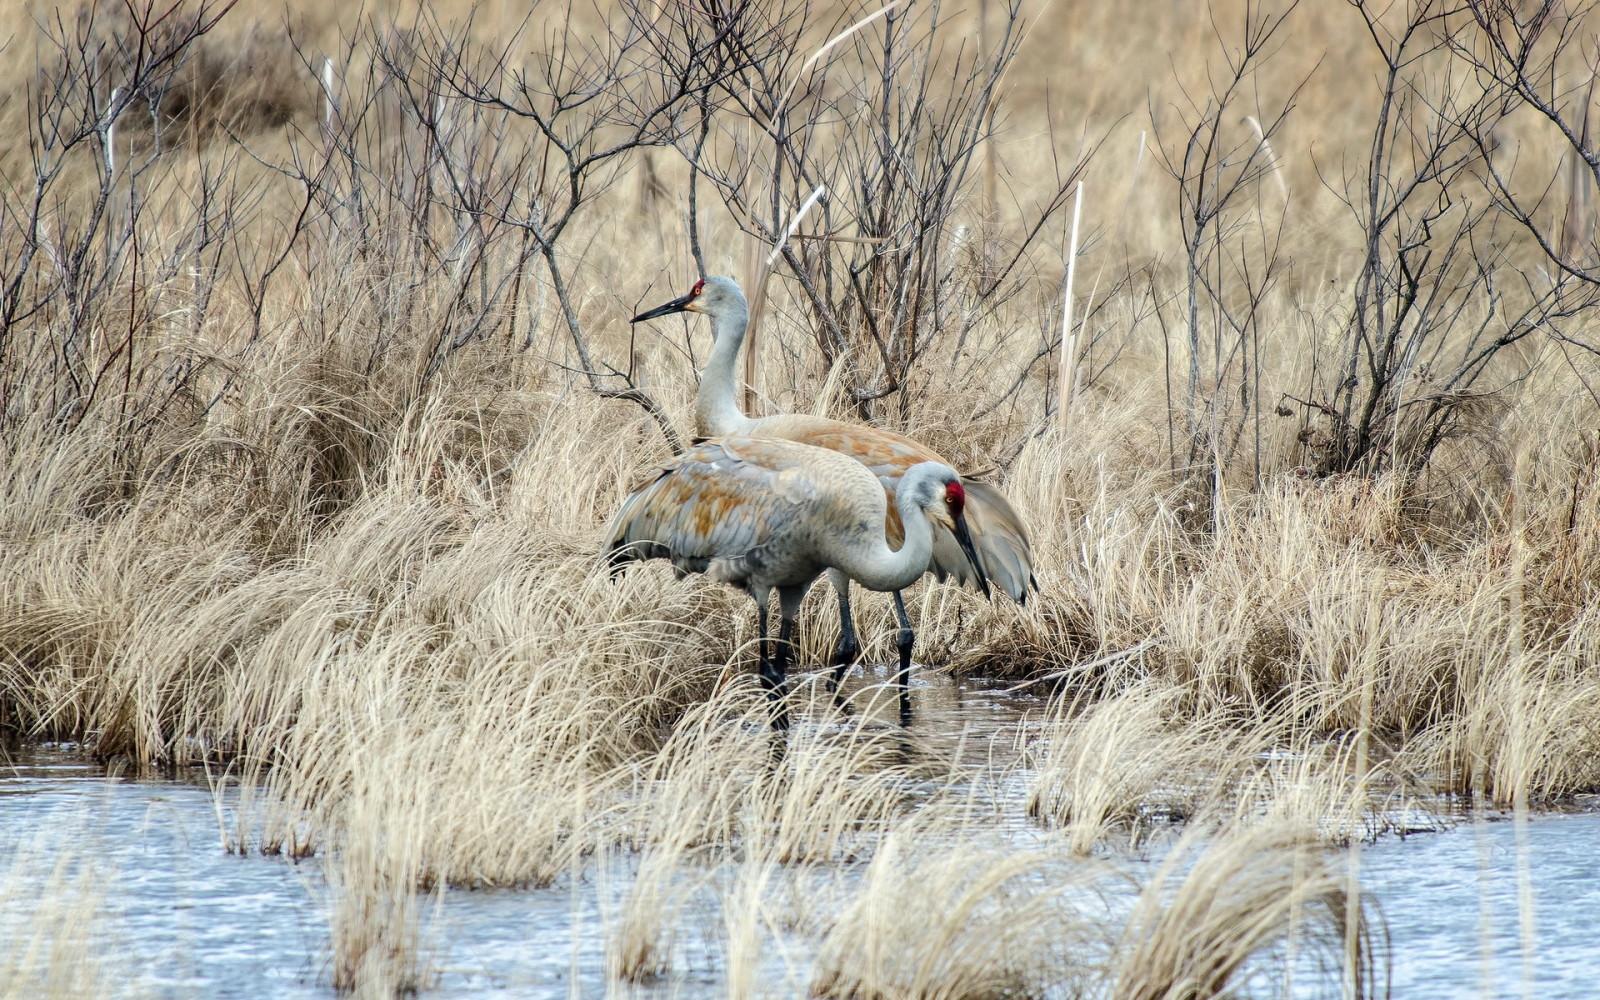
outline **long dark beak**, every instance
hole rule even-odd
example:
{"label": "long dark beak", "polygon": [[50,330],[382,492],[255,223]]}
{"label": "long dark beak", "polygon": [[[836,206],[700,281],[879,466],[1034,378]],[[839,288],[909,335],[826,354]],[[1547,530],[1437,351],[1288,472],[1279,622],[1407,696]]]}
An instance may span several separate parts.
{"label": "long dark beak", "polygon": [[691,293],[633,317],[629,323],[638,323],[685,310],[695,296]]}
{"label": "long dark beak", "polygon": [[986,598],[992,599],[990,588],[982,563],[976,551],[964,514],[954,516],[954,536],[974,569],[980,589]]}

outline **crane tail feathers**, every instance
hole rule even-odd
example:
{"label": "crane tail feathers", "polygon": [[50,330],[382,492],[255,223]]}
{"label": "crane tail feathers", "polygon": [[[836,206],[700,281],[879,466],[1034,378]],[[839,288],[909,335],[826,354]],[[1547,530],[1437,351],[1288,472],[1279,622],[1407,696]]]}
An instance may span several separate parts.
{"label": "crane tail feathers", "polygon": [[[1032,570],[1031,545],[1026,528],[1021,518],[999,490],[988,484],[963,479],[967,497],[966,516],[975,549],[990,582],[1020,604],[1025,604],[1028,594],[1039,589]],[[951,577],[964,584],[977,582],[977,574],[949,531],[936,531],[933,559],[931,568],[940,580]]]}

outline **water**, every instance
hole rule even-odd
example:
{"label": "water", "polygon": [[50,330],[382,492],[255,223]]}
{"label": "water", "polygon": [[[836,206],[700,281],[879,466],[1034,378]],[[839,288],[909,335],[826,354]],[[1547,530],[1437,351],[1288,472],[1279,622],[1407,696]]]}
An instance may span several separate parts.
{"label": "water", "polygon": [[[49,933],[51,907],[71,913],[73,892],[97,896],[96,958],[125,995],[179,998],[332,998],[327,892],[319,861],[230,855],[221,848],[216,804],[204,781],[132,781],[105,776],[65,748],[34,748],[0,773],[0,948]],[[1441,832],[1383,839],[1356,852],[1363,891],[1377,900],[1388,925],[1392,995],[1399,998],[1600,997],[1600,813],[1537,816],[1520,829],[1511,821],[1463,822]],[[606,976],[605,940],[637,861],[629,855],[594,859],[581,875],[548,890],[444,891],[431,897],[423,938],[430,997],[559,998],[629,993],[657,996],[721,996],[719,935],[725,934],[720,914],[689,914],[678,940],[674,978],[653,988],[621,988]],[[930,744],[971,763],[1007,756],[1041,703],[982,686],[935,682],[921,691],[921,723]],[[798,936],[773,941],[759,981],[777,996],[802,993],[809,948]],[[70,861],[65,883],[48,884],[57,857]],[[1524,911],[1531,915],[1528,961],[1524,963]]]}
{"label": "water", "polygon": [[[1362,886],[1379,900],[1391,934],[1393,992],[1395,997],[1440,998],[1518,997],[1561,998],[1600,997],[1600,813],[1536,815],[1526,823],[1523,852],[1518,850],[1519,833],[1513,821],[1467,822],[1445,833],[1382,840],[1359,851]],[[1521,893],[1528,889],[1532,937],[1528,963],[1524,964]]]}

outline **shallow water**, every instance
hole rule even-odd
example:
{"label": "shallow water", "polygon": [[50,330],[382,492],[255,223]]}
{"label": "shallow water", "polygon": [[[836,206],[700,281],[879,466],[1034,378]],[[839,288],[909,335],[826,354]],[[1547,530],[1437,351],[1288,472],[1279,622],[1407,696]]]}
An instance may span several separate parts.
{"label": "shallow water", "polygon": [[[1391,935],[1393,995],[1397,997],[1440,998],[1517,997],[1568,998],[1600,996],[1600,813],[1534,815],[1523,827],[1508,819],[1464,823],[1446,832],[1382,840],[1358,851],[1362,888],[1379,900]],[[1532,937],[1526,963],[1523,949],[1524,915]],[[1525,889],[1529,905],[1525,915],[1521,899]]]}
{"label": "shallow water", "polygon": [[[109,777],[65,748],[30,749],[0,772],[0,887],[10,912],[0,912],[0,942],[25,940],[36,910],[13,902],[41,899],[57,858],[93,869],[90,881],[67,881],[99,895],[99,962],[130,997],[329,998],[327,892],[319,862],[232,855],[222,850],[216,803],[203,781],[132,781]],[[1387,838],[1353,852],[1363,891],[1379,902],[1388,925],[1392,996],[1408,998],[1600,997],[1600,813],[1537,816],[1522,826],[1509,821],[1462,822],[1443,832]],[[432,980],[426,996],[548,998],[606,995],[721,996],[718,913],[692,916],[677,941],[674,977],[652,988],[623,987],[606,976],[605,938],[637,859],[619,856],[592,860],[582,874],[550,890],[445,891],[433,896],[423,940]],[[991,757],[1009,760],[1043,703],[981,684],[953,684],[934,676],[919,689],[920,749],[981,766]],[[810,947],[798,938],[773,940],[761,971],[762,992],[780,996],[803,994]]]}

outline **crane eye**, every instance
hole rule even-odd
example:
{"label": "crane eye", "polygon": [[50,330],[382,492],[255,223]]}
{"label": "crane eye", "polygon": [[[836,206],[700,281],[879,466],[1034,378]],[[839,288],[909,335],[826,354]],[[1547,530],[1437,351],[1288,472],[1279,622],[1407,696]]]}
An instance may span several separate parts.
{"label": "crane eye", "polygon": [[945,502],[954,515],[960,516],[964,508],[965,492],[959,481],[953,481],[946,484],[945,497]]}
{"label": "crane eye", "polygon": [[705,280],[702,279],[697,280],[690,293],[691,297],[698,297],[703,291],[705,284]]}

